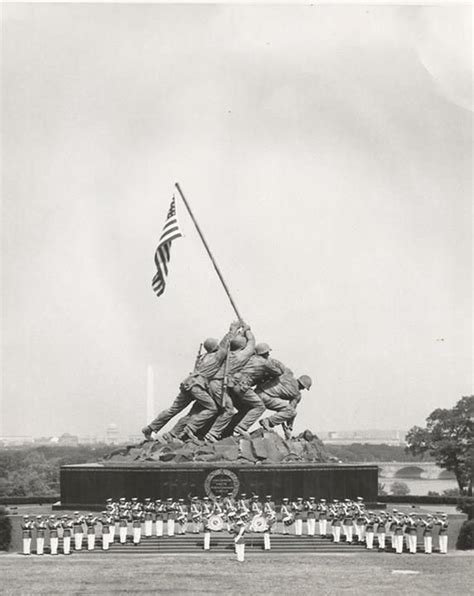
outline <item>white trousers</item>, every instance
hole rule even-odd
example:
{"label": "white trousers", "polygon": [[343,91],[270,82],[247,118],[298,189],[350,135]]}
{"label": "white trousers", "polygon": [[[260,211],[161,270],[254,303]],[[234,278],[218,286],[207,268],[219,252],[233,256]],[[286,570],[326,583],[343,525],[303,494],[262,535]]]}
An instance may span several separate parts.
{"label": "white trousers", "polygon": [[74,536],[74,541],[75,547],[74,545],[75,550],[81,550],[82,548],[83,533],[75,533]]}
{"label": "white trousers", "polygon": [[175,530],[175,520],[171,519],[167,521],[167,535],[170,536],[174,536]]}
{"label": "white trousers", "polygon": [[343,525],[344,534],[346,538],[346,542],[350,543],[351,541],[352,543],[353,533],[353,526],[351,525]]}
{"label": "white trousers", "polygon": [[439,545],[440,553],[442,554],[446,554],[448,549],[448,536],[446,535],[440,535],[439,538]]}
{"label": "white trousers", "polygon": [[327,519],[320,519],[319,522],[319,533],[321,536],[325,536],[327,532]]}
{"label": "white trousers", "polygon": [[295,522],[295,535],[300,536],[302,535],[303,524],[303,520],[301,519],[296,519]]}
{"label": "white trousers", "polygon": [[315,535],[315,531],[316,521],[314,518],[310,518],[308,519],[307,520],[307,532],[309,536],[313,536]]}
{"label": "white trousers", "polygon": [[43,555],[44,551],[44,537],[38,537],[36,543],[36,553],[39,555]]}
{"label": "white trousers", "polygon": [[430,554],[432,553],[432,537],[431,535],[427,536],[424,536],[424,552]]}
{"label": "white trousers", "polygon": [[333,526],[333,530],[334,542],[340,542],[341,528],[341,526]]}
{"label": "white trousers", "polygon": [[204,534],[204,550],[210,550],[210,543],[211,533],[207,531]]}
{"label": "white trousers", "polygon": [[392,533],[391,535],[390,533],[391,547],[393,549],[395,549],[396,541],[396,537],[394,533]]}
{"label": "white trousers", "polygon": [[115,523],[110,526],[109,539],[109,544],[112,544],[114,541],[116,529]]}
{"label": "white trousers", "polygon": [[133,527],[133,543],[135,544],[139,544],[141,539],[141,527]]}
{"label": "white trousers", "polygon": [[235,549],[237,556],[237,561],[242,562],[244,561],[245,555],[245,544],[243,543],[238,543],[235,545]]}
{"label": "white trousers", "polygon": [[119,529],[119,535],[120,543],[122,544],[126,543],[128,530],[127,526],[120,526]]}
{"label": "white trousers", "polygon": [[396,535],[394,536],[395,546],[395,550],[397,554],[402,554],[403,552],[403,535]]}
{"label": "white trousers", "polygon": [[65,555],[69,555],[70,554],[71,542],[71,537],[69,536],[64,536],[63,539],[63,552]]}
{"label": "white trousers", "polygon": [[163,535],[163,520],[161,519],[157,519],[156,522],[156,536],[158,537],[162,537]]}
{"label": "white trousers", "polygon": [[201,522],[193,522],[193,533],[198,533],[200,532]]}
{"label": "white trousers", "polygon": [[370,532],[366,532],[365,538],[366,542],[366,545],[367,549],[371,549],[373,548],[374,532],[368,531]]}
{"label": "white trousers", "polygon": [[30,555],[31,553],[31,538],[23,538],[23,554],[26,555]]}
{"label": "white trousers", "polygon": [[363,526],[359,526],[359,530],[360,540],[363,541],[365,540],[366,536],[366,526],[362,525]]}
{"label": "white trousers", "polygon": [[145,520],[144,525],[144,533],[146,537],[151,537],[152,535],[152,529],[153,521],[151,520]]}
{"label": "white trousers", "polygon": [[57,555],[58,551],[58,537],[51,537],[50,540],[50,549],[51,555]]}
{"label": "white trousers", "polygon": [[417,536],[415,535],[409,535],[408,538],[409,548],[409,552],[415,554],[416,554],[417,548]]}
{"label": "white trousers", "polygon": [[109,549],[110,539],[110,533],[103,533],[102,536],[102,548],[103,550],[107,550]]}
{"label": "white trousers", "polygon": [[263,535],[264,539],[264,550],[271,550],[271,545],[270,534],[268,531],[266,533],[265,531]]}
{"label": "white trousers", "polygon": [[87,536],[88,550],[94,550],[95,546],[95,534],[88,534]]}
{"label": "white trousers", "polygon": [[385,549],[385,537],[386,537],[385,533],[378,533],[378,544],[379,548],[384,549]]}
{"label": "white trousers", "polygon": [[357,524],[354,523],[353,528],[357,538],[358,541],[362,540],[361,531],[361,526]]}

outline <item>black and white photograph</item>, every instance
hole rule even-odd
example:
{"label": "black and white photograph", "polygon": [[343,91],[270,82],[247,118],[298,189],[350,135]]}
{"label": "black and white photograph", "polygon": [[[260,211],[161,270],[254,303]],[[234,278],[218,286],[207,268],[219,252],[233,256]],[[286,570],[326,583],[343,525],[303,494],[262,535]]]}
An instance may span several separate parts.
{"label": "black and white photograph", "polygon": [[0,594],[321,595],[411,594],[466,596],[474,584],[473,208],[473,130],[472,3],[347,2],[343,3],[15,2],[2,2],[1,101],[1,197]]}

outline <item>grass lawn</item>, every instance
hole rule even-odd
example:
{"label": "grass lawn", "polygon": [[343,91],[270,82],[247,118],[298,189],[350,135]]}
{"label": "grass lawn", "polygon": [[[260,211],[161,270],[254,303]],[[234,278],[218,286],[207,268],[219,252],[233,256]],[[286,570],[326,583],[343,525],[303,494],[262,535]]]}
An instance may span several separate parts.
{"label": "grass lawn", "polygon": [[[439,555],[405,555],[360,553],[332,555],[293,555],[255,554],[248,556],[245,562],[238,564],[233,555],[217,555],[179,556],[133,555],[129,556],[92,556],[85,554],[75,554],[70,557],[25,557],[16,554],[0,555],[0,594],[115,594],[119,593],[170,594],[248,595],[263,594],[283,596],[288,595],[393,594],[398,596],[435,595],[464,596],[470,593],[474,584],[474,556],[470,553]],[[412,572],[417,573],[393,573],[393,571]]]}

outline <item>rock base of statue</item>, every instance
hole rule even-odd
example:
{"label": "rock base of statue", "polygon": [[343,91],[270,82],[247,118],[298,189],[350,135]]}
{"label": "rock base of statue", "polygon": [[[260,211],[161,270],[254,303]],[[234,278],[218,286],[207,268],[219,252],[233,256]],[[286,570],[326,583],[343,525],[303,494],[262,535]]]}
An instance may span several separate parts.
{"label": "rock base of statue", "polygon": [[332,499],[363,497],[366,502],[376,502],[378,487],[378,467],[371,465],[354,465],[338,463],[328,454],[322,442],[308,430],[295,439],[284,440],[276,432],[257,430],[247,439],[228,438],[210,445],[199,442],[195,443],[148,441],[112,452],[108,458],[99,463],[62,466],[60,472],[61,502],[58,509],[91,509],[102,508],[107,498],[136,497],[141,500],[147,497],[154,499],[171,497],[210,496],[244,493],[262,496],[271,495],[275,502],[285,497],[294,499],[299,496]]}

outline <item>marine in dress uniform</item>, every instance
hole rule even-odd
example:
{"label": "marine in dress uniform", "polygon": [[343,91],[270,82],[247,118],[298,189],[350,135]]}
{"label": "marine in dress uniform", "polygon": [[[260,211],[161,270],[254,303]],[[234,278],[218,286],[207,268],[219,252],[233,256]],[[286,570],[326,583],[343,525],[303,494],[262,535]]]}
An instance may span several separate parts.
{"label": "marine in dress uniform", "polygon": [[365,542],[365,524],[367,519],[366,510],[362,497],[357,497],[357,501],[354,505],[355,515],[354,526],[356,534],[357,540],[360,544],[361,543]]}
{"label": "marine in dress uniform", "polygon": [[290,503],[288,498],[283,498],[280,513],[282,521],[283,527],[283,535],[289,535],[289,529],[294,522],[294,517]]}
{"label": "marine in dress uniform", "polygon": [[188,508],[183,498],[178,499],[176,515],[176,520],[178,528],[177,534],[183,535],[186,533],[188,521]]}
{"label": "marine in dress uniform", "polygon": [[266,495],[265,500],[263,504],[263,514],[266,521],[266,528],[264,531],[264,550],[271,550],[271,534],[273,530],[273,527],[276,521],[276,513],[274,505],[272,501],[272,495]]}
{"label": "marine in dress uniform", "polygon": [[335,501],[334,504],[335,505],[332,509],[332,514],[331,529],[334,543],[339,543],[341,535],[342,522],[344,514],[337,501]]}
{"label": "marine in dress uniform", "polygon": [[60,523],[56,519],[56,515],[51,515],[48,520],[48,524],[50,543],[50,551],[51,555],[58,555],[58,542],[59,544],[58,530]]}
{"label": "marine in dress uniform", "polygon": [[386,516],[384,512],[381,512],[376,518],[375,522],[376,526],[375,527],[377,535],[378,547],[379,551],[385,551],[386,527]]}
{"label": "marine in dress uniform", "polygon": [[435,519],[435,525],[439,528],[438,532],[439,548],[440,554],[447,554],[448,548],[448,517],[446,513],[442,513],[441,516]]}
{"label": "marine in dress uniform", "polygon": [[155,513],[155,507],[150,498],[145,498],[143,509],[144,515],[144,534],[146,538],[151,537],[153,532],[153,520]]}
{"label": "marine in dress uniform", "polygon": [[111,497],[106,500],[106,510],[108,515],[110,519],[109,538],[109,544],[113,544],[115,538],[116,524],[118,525],[119,521],[118,510],[118,503],[115,503]]}
{"label": "marine in dress uniform", "polygon": [[85,519],[85,523],[87,528],[87,538],[88,550],[95,550],[95,539],[96,537],[95,530],[97,519],[97,517],[95,517],[91,514],[88,514]]}
{"label": "marine in dress uniform", "polygon": [[217,373],[226,359],[227,349],[231,338],[239,327],[241,323],[232,323],[230,330],[219,343],[213,338],[207,338],[203,343],[206,353],[198,358],[195,364],[194,372],[187,376],[181,384],[179,393],[170,407],[159,414],[155,419],[142,429],[146,439],[150,438],[153,432],[158,432],[175,416],[181,412],[193,402],[200,406],[192,416],[187,417],[186,424],[183,430],[183,434],[187,434],[187,428],[193,434],[218,415],[218,409],[215,401],[209,392],[209,382]]}
{"label": "marine in dress uniform", "polygon": [[407,523],[408,547],[410,554],[416,554],[417,548],[417,543],[418,523],[413,513],[408,516]]}
{"label": "marine in dress uniform", "polygon": [[36,536],[36,555],[44,555],[44,548],[46,525],[46,521],[44,520],[42,515],[38,515],[35,522]]}
{"label": "marine in dress uniform", "polygon": [[225,513],[225,517],[227,522],[227,528],[229,532],[234,524],[235,517],[237,510],[235,502],[233,497],[233,493],[229,492],[225,498],[224,497],[223,504]]}
{"label": "marine in dress uniform", "polygon": [[165,505],[161,499],[156,499],[155,502],[156,529],[156,537],[163,537],[163,530],[165,509]]}
{"label": "marine in dress uniform", "polygon": [[190,509],[190,513],[192,525],[192,532],[197,535],[200,531],[202,526],[202,506],[197,496],[193,496],[191,499]]}
{"label": "marine in dress uniform", "polygon": [[204,544],[203,546],[204,550],[210,550],[210,545],[211,531],[209,525],[209,519],[212,514],[213,505],[210,501],[209,497],[205,496],[202,502],[202,519],[204,534]]}
{"label": "marine in dress uniform", "polygon": [[343,528],[346,544],[352,544],[353,536],[353,530],[354,514],[352,505],[352,501],[349,499],[345,499],[344,508]]}
{"label": "marine in dress uniform", "polygon": [[394,552],[396,548],[396,540],[395,529],[397,525],[397,519],[398,511],[397,509],[393,509],[391,514],[388,518],[388,523],[390,539],[391,548]]}
{"label": "marine in dress uniform", "polygon": [[310,497],[308,501],[307,500],[305,504],[305,508],[307,515],[307,532],[308,536],[315,536],[317,506],[316,502],[315,497]]}
{"label": "marine in dress uniform", "polygon": [[272,533],[276,522],[277,521],[277,517],[274,503],[271,495],[266,495],[264,504],[263,505],[263,512],[266,518],[269,533]]}
{"label": "marine in dress uniform", "polygon": [[63,525],[63,555],[71,555],[71,538],[73,534],[73,520],[67,514],[63,516],[62,527]]}
{"label": "marine in dress uniform", "polygon": [[247,528],[247,523],[241,513],[237,515],[233,529],[234,535],[235,550],[238,562],[244,562],[245,558],[245,535]]}
{"label": "marine in dress uniform", "polygon": [[396,554],[403,554],[403,544],[404,524],[403,517],[401,513],[397,513],[394,518],[394,538],[395,550]]}
{"label": "marine in dress uniform", "polygon": [[31,555],[31,549],[32,531],[34,526],[33,522],[28,514],[23,516],[21,526],[22,530],[23,550],[23,555]]}
{"label": "marine in dress uniform", "polygon": [[113,522],[113,516],[112,512],[107,512],[109,511],[105,510],[101,512],[101,516],[99,519],[101,526],[102,550],[108,550],[111,543],[111,534],[110,529]]}
{"label": "marine in dress uniform", "polygon": [[276,379],[271,380],[258,387],[256,391],[266,408],[275,412],[272,416],[265,418],[260,421],[260,425],[267,430],[280,424],[284,426],[285,431],[285,436],[289,439],[293,426],[293,422],[296,416],[296,408],[301,399],[301,391],[305,389],[309,390],[312,384],[311,378],[307,375],[303,375],[298,378],[294,377],[293,373],[290,369],[286,368],[282,375]]}
{"label": "marine in dress uniform", "polygon": [[83,529],[84,517],[77,512],[74,513],[73,522],[74,546],[74,550],[82,550],[83,533],[84,531]]}
{"label": "marine in dress uniform", "polygon": [[128,530],[128,525],[131,520],[131,514],[129,504],[125,502],[125,499],[121,499],[119,505],[119,538],[120,544],[124,544],[127,542]]}
{"label": "marine in dress uniform", "polygon": [[317,508],[319,519],[318,518],[319,532],[320,536],[326,537],[327,533],[327,525],[328,509],[326,499],[322,498],[319,501]]}
{"label": "marine in dress uniform", "polygon": [[375,529],[376,518],[374,512],[368,511],[366,515],[364,515],[364,519],[359,518],[359,527],[360,525],[360,521],[363,521],[365,530],[365,540],[367,549],[372,550],[373,548]]}
{"label": "marine in dress uniform", "polygon": [[174,536],[175,532],[175,524],[177,504],[173,500],[171,497],[167,498],[165,506],[166,511],[167,523],[167,536]]}
{"label": "marine in dress uniform", "polygon": [[424,521],[423,519],[422,521],[423,535],[424,549],[425,554],[432,554],[432,540],[434,524],[433,521],[433,516],[429,514]]}
{"label": "marine in dress uniform", "polygon": [[255,525],[253,524],[259,520],[264,519],[263,512],[263,507],[259,500],[259,496],[255,494],[252,497],[250,505],[250,511],[251,521],[249,527],[251,531],[256,531]]}
{"label": "marine in dress uniform", "polygon": [[131,512],[132,522],[133,544],[138,545],[141,540],[141,536],[143,516],[142,505],[135,496],[132,500]]}
{"label": "marine in dress uniform", "polygon": [[302,497],[298,497],[296,501],[292,503],[291,509],[294,517],[295,531],[295,535],[300,536],[302,535],[303,523],[304,502]]}

